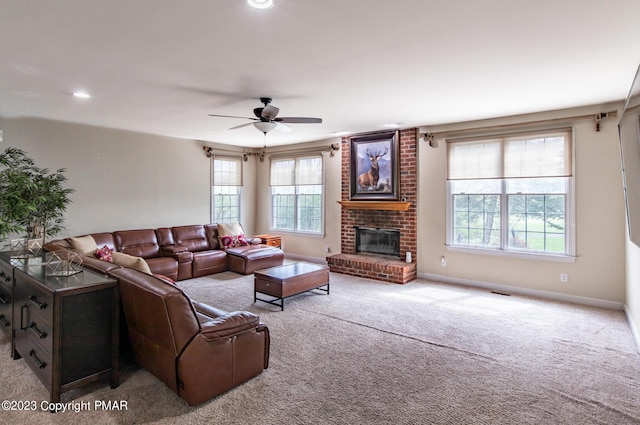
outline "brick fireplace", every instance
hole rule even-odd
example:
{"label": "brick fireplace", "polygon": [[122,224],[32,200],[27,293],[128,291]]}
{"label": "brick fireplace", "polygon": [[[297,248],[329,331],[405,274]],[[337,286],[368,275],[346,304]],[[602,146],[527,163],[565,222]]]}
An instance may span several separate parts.
{"label": "brick fireplace", "polygon": [[[416,128],[399,131],[399,198],[409,203],[408,209],[402,202],[376,203],[372,201],[362,201],[355,205],[347,206],[348,202],[343,202],[341,217],[341,253],[326,258],[331,271],[340,273],[397,283],[406,283],[416,278],[417,222],[416,200],[417,196],[417,161],[416,150],[418,137]],[[387,256],[364,255],[356,253],[356,230],[357,226],[373,228],[396,229],[400,231],[399,253],[401,258],[391,258]],[[342,158],[342,182],[341,197],[342,201],[349,201],[350,191],[350,138],[342,138],[341,146]],[[407,252],[411,252],[412,262],[408,264],[405,260]]]}

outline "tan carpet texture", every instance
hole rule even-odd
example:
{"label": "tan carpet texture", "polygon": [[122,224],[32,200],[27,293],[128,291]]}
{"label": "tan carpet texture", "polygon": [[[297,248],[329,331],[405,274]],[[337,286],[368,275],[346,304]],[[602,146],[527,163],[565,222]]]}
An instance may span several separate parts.
{"label": "tan carpet texture", "polygon": [[[63,402],[87,402],[83,410],[53,414],[41,411],[0,410],[0,423],[61,424],[204,424],[640,424],[640,357],[623,312],[493,293],[477,289],[418,280],[403,286],[331,273],[331,295],[315,291],[287,299],[284,312],[269,304],[253,301],[253,277],[228,272],[177,283],[194,299],[229,311],[248,310],[258,314],[271,330],[271,365],[262,375],[202,405],[190,407],[153,376],[129,363],[122,366],[121,386],[112,390],[107,383],[97,383],[63,394]],[[0,336],[0,391],[3,400],[47,401],[49,394],[22,360],[11,361],[8,340]],[[96,410],[95,402],[126,401],[126,410]]]}

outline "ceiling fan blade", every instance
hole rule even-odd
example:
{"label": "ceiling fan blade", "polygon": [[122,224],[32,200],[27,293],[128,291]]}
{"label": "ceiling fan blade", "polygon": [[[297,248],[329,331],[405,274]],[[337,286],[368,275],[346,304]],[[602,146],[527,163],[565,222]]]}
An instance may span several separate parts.
{"label": "ceiling fan blade", "polygon": [[271,105],[266,105],[262,110],[261,116],[270,120],[273,120],[277,115],[280,109],[276,107]]}
{"label": "ceiling fan blade", "polygon": [[247,123],[236,126],[229,128],[229,130],[232,130],[241,128],[253,125],[254,123],[252,122],[248,122],[250,123]]}
{"label": "ceiling fan blade", "polygon": [[276,130],[283,132],[290,132],[294,130],[289,126],[280,122],[275,122],[277,125]]}
{"label": "ceiling fan blade", "polygon": [[207,114],[210,116],[214,117],[233,118],[245,119],[256,120],[256,118],[247,117],[233,116],[226,115],[212,114]]}
{"label": "ceiling fan blade", "polygon": [[299,117],[284,117],[280,118],[275,118],[274,121],[284,123],[322,123],[322,119],[321,118]]}

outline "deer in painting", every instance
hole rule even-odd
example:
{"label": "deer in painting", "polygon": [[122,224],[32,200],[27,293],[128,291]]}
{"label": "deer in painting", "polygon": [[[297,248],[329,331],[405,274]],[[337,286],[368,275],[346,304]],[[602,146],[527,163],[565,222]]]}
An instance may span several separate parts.
{"label": "deer in painting", "polygon": [[377,151],[373,153],[369,151],[369,149],[366,150],[366,154],[370,161],[370,169],[366,172],[359,175],[357,181],[358,185],[361,190],[377,190],[379,178],[379,167],[378,160],[382,157],[388,153],[389,149],[390,148],[386,147],[384,152]]}

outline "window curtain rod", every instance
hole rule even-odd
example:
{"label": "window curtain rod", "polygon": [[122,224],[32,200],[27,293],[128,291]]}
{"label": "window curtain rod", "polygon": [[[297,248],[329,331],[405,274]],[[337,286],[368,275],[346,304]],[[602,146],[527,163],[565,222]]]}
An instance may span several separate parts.
{"label": "window curtain rod", "polygon": [[205,152],[207,157],[210,158],[218,154],[222,156],[229,157],[243,158],[247,153],[240,151],[235,150],[209,147],[210,146],[203,145],[203,149]]}
{"label": "window curtain rod", "polygon": [[310,154],[320,154],[324,152],[330,152],[330,156],[333,157],[335,152],[340,149],[340,143],[336,143],[326,146],[317,146],[304,148],[292,149],[285,149],[276,151],[268,152],[270,158],[281,158],[288,157],[293,155]]}
{"label": "window curtain rod", "polygon": [[510,131],[517,132],[525,132],[558,128],[570,126],[575,120],[594,119],[596,132],[600,130],[600,124],[602,119],[609,118],[617,116],[617,110],[612,111],[559,118],[531,121],[524,123],[499,125],[435,132],[423,131],[424,127],[420,127],[420,138],[428,142],[436,138],[440,139],[443,138],[453,140],[473,136],[489,136]]}

